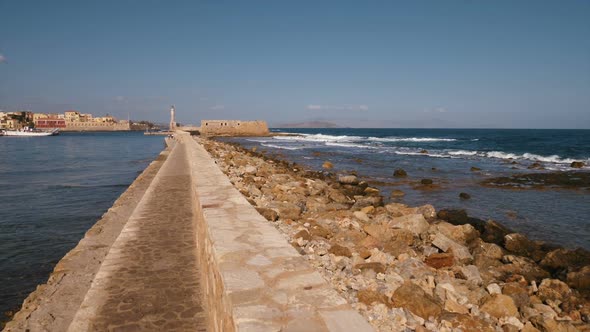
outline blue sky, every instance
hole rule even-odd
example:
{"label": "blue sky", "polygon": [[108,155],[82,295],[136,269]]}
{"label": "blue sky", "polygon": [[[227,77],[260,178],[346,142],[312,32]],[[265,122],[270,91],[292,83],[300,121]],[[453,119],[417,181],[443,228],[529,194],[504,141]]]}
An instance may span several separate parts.
{"label": "blue sky", "polygon": [[142,119],[167,122],[169,104],[176,104],[178,121],[197,124],[201,119],[266,119],[271,125],[314,120],[325,120],[348,126],[369,127],[590,128],[590,1],[168,1],[0,1],[0,110],[31,109],[37,112],[58,112],[74,109],[99,115],[107,113],[123,118]]}

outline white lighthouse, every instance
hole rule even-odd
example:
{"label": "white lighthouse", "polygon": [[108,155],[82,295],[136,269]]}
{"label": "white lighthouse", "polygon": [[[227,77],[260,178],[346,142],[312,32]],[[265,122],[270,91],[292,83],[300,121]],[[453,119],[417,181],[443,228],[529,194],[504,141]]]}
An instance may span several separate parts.
{"label": "white lighthouse", "polygon": [[170,109],[170,131],[174,131],[176,129],[175,112],[175,108],[173,104]]}

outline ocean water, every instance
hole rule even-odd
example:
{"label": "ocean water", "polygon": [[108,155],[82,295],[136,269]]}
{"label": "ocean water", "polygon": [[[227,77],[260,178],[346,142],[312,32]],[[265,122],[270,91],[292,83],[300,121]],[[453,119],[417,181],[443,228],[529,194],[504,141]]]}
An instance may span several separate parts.
{"label": "ocean water", "polygon": [[[524,173],[573,170],[569,167],[572,161],[583,161],[588,165],[581,170],[590,172],[590,130],[487,130],[465,129],[356,129],[344,128],[322,129],[297,129],[279,128],[272,131],[296,133],[301,135],[230,139],[250,148],[254,146],[319,171],[324,161],[332,161],[335,172],[357,171],[361,177],[377,186],[388,199],[391,190],[398,189],[404,191],[406,195],[397,201],[411,205],[432,204],[438,210],[445,208],[465,209],[473,217],[496,220],[535,239],[547,241],[570,248],[579,247],[590,249],[590,190],[547,189],[543,190],[519,190],[483,187],[480,183],[486,178]],[[432,179],[437,186],[430,190],[425,190],[416,185],[423,178]],[[407,170],[407,179],[396,179],[392,175],[396,168]],[[527,168],[536,162],[541,163],[546,170],[532,170]],[[472,195],[470,200],[462,200],[458,196],[461,191]],[[472,166],[482,168],[480,172],[469,171]]]}
{"label": "ocean water", "polygon": [[0,137],[0,322],[2,313],[20,307],[24,298],[40,284],[45,282],[56,263],[71,249],[75,246],[87,231],[126,189],[151,161],[155,159],[164,146],[162,136],[145,136],[140,132],[111,133],[65,133],[52,137]]}

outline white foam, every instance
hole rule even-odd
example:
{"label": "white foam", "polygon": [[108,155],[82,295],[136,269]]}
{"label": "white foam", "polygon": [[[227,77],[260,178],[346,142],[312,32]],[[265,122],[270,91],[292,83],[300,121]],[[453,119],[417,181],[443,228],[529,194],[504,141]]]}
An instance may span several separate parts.
{"label": "white foam", "polygon": [[348,136],[344,135],[338,136],[319,134],[300,134],[300,136],[273,136],[273,139],[282,140],[308,141],[315,142],[347,142],[360,141],[364,139],[363,137],[355,136]]}
{"label": "white foam", "polygon": [[457,150],[456,150],[452,151],[450,151],[446,152],[450,155],[455,156],[473,156],[478,154],[478,151]]}
{"label": "white foam", "polygon": [[263,146],[273,148],[291,150],[299,150],[305,148],[303,147],[296,147],[280,145],[270,144],[262,143],[261,146]]}
{"label": "white foam", "polygon": [[375,149],[376,147],[360,144],[349,143],[339,142],[325,142],[325,145],[330,146],[346,147],[351,148],[358,148],[371,149]]}
{"label": "white foam", "polygon": [[456,139],[448,138],[442,138],[420,137],[386,137],[382,138],[374,137],[368,137],[368,140],[372,141],[383,142],[448,142],[457,141]]}

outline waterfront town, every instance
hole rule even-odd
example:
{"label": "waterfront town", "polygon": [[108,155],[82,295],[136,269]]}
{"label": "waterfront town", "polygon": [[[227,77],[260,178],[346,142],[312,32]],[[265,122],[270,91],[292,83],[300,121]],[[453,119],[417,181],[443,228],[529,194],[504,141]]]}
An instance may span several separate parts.
{"label": "waterfront town", "polygon": [[120,120],[108,114],[104,116],[95,116],[89,113],[84,113],[74,110],[68,110],[63,113],[55,114],[38,113],[26,110],[28,111],[5,112],[0,110],[0,129],[13,130],[17,130],[26,127],[42,129],[58,129],[61,131],[116,131],[145,130],[150,125],[144,122],[134,123],[128,120]]}

